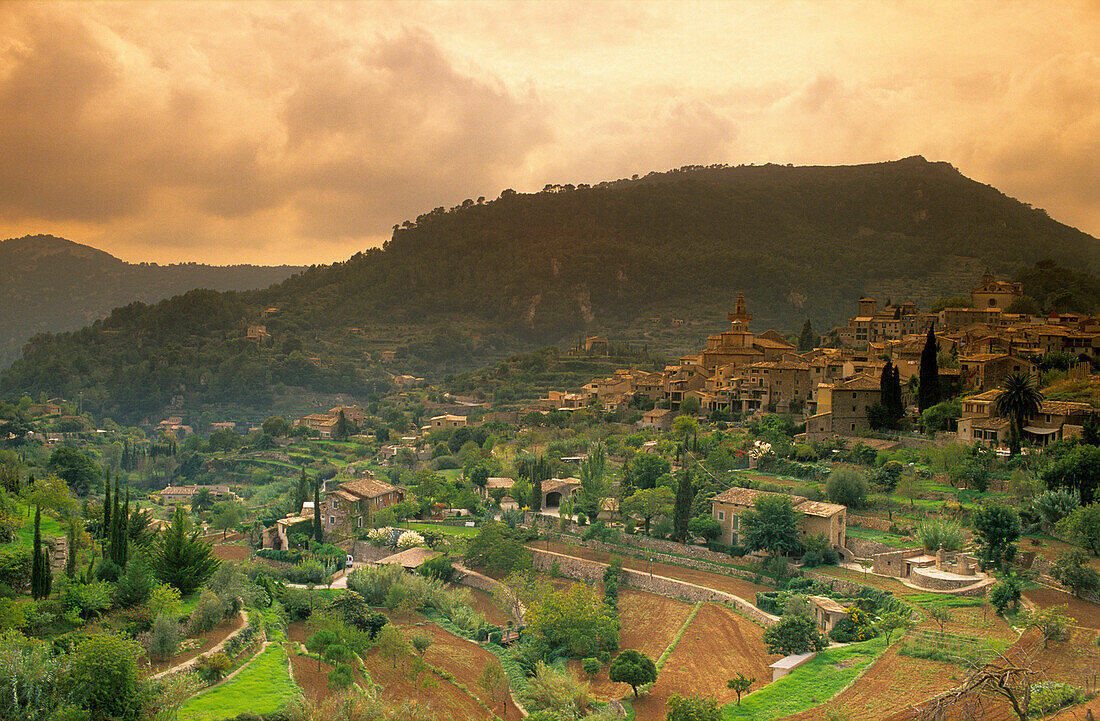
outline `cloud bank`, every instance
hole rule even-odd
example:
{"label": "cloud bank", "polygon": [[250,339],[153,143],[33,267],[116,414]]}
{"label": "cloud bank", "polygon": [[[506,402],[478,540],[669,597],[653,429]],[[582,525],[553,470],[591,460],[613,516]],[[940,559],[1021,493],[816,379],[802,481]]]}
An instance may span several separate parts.
{"label": "cloud bank", "polygon": [[288,263],[331,262],[387,239],[391,226],[441,205],[554,183],[595,182],[698,162],[840,164],[886,160],[918,153],[944,161],[1095,235],[1100,229],[1100,6],[1090,3],[798,3],[794,2],[646,3],[241,3],[3,4],[0,8],[0,237],[47,231],[94,245],[129,260]]}

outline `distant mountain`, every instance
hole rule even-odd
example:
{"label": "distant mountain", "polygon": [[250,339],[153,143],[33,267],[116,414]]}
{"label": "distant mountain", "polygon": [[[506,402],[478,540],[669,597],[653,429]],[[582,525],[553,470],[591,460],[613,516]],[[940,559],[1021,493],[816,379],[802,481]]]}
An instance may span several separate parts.
{"label": "distant mountain", "polygon": [[37,333],[55,333],[77,329],[108,315],[113,308],[135,301],[153,302],[200,287],[218,290],[240,290],[264,288],[304,269],[288,266],[270,267],[247,265],[211,266],[192,263],[167,265],[127,263],[103,251],[54,236],[38,235],[0,241],[0,367],[17,358],[24,343]]}
{"label": "distant mountain", "polygon": [[[693,167],[591,186],[550,186],[534,195],[504,191],[498,200],[437,209],[397,226],[389,243],[330,266],[317,266],[264,290],[240,293],[193,292],[152,306],[131,305],[79,332],[35,339],[21,360],[0,376],[0,397],[27,391],[69,396],[83,390],[86,407],[132,419],[155,415],[169,407],[215,414],[230,406],[259,414],[302,391],[367,396],[385,389],[392,371],[433,377],[485,364],[514,351],[548,343],[570,344],[584,334],[603,333],[616,342],[667,354],[697,348],[709,333],[723,328],[735,294],[742,289],[755,316],[752,328],[796,332],[808,317],[821,332],[851,316],[860,295],[921,303],[968,292],[986,266],[1005,276],[1042,258],[1085,272],[1100,266],[1097,240],[987,186],[968,179],[948,164],[915,157],[893,162],[842,167],[726,166]],[[262,318],[271,340],[249,341],[245,332]],[[396,351],[396,360],[378,363],[384,350]]]}

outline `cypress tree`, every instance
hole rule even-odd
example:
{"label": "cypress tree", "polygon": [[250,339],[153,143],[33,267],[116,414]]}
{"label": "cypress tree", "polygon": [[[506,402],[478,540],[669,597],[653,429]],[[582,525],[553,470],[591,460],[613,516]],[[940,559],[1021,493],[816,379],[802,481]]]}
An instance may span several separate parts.
{"label": "cypress tree", "polygon": [[100,537],[107,541],[111,525],[111,505],[112,501],[110,472],[109,468],[106,473],[105,494],[103,509],[102,526],[100,530]]}
{"label": "cypress tree", "polygon": [[125,503],[123,509],[122,515],[119,521],[119,540],[118,560],[115,561],[120,567],[124,569],[128,562],[129,534],[129,519],[130,497],[130,490],[127,485]]}
{"label": "cypress tree", "polygon": [[920,380],[918,392],[918,407],[921,412],[938,403],[942,400],[937,357],[937,344],[933,328],[930,324],[925,345],[921,356],[919,376]]}
{"label": "cypress tree", "polygon": [[893,368],[893,363],[888,360],[880,375],[880,402],[890,413],[893,418],[892,380],[893,376],[892,372]]}
{"label": "cypress tree", "polygon": [[319,543],[324,543],[324,536],[321,518],[320,495],[320,486],[321,482],[319,477],[314,485],[314,532],[315,540]]}
{"label": "cypress tree", "polygon": [[295,509],[300,512],[305,503],[308,499],[309,495],[309,484],[304,465],[300,470],[300,474],[295,492]]}
{"label": "cypress tree", "polygon": [[42,552],[40,527],[41,519],[41,512],[40,507],[36,506],[34,526],[31,586],[32,598],[37,601],[49,595],[48,560]]}
{"label": "cypress tree", "polygon": [[905,409],[902,398],[902,394],[900,380],[900,374],[897,366],[895,365],[892,372],[891,395],[893,406],[894,418],[901,419],[905,413]]}
{"label": "cypress tree", "polygon": [[688,537],[688,526],[690,519],[691,507],[694,496],[692,486],[692,472],[685,468],[680,475],[675,498],[674,515],[673,519],[675,538],[683,543]]}
{"label": "cypress tree", "polygon": [[801,352],[813,351],[817,343],[817,336],[812,327],[810,320],[807,318],[801,331],[799,340],[798,349]]}

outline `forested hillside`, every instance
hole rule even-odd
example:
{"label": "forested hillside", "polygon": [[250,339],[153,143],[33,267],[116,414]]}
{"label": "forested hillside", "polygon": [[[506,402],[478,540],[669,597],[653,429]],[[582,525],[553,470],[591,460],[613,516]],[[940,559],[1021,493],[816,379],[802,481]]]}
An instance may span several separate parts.
{"label": "forested hillside", "polygon": [[40,235],[0,241],[0,365],[6,365],[16,358],[26,340],[37,333],[55,333],[79,328],[105,316],[114,308],[134,301],[153,302],[196,288],[208,288],[221,291],[264,288],[303,269],[290,266],[271,267],[248,265],[212,266],[193,263],[165,265],[127,263],[100,250],[59,238]]}
{"label": "forested hillside", "polygon": [[[1098,267],[1097,240],[989,187],[967,179],[949,165],[917,157],[889,163],[839,167],[696,167],[589,187],[551,186],[536,195],[506,191],[494,202],[469,201],[449,210],[440,208],[398,226],[384,248],[365,251],[342,263],[312,269],[265,290],[245,293],[192,293],[150,307],[134,304],[79,332],[35,339],[22,359],[0,378],[0,395],[24,392],[70,395],[82,390],[93,408],[137,419],[174,403],[179,409],[235,402],[259,408],[298,392],[369,394],[387,385],[387,370],[433,376],[479,366],[519,349],[550,343],[568,344],[584,333],[598,332],[663,353],[698,347],[707,333],[722,328],[734,294],[742,289],[755,316],[754,328],[794,332],[807,317],[823,330],[850,316],[860,295],[913,300],[926,307],[935,299],[967,292],[986,266],[1005,276],[1043,257],[1085,271]],[[245,332],[265,310],[270,342],[247,342]],[[398,360],[379,366],[382,350],[396,350]]]}

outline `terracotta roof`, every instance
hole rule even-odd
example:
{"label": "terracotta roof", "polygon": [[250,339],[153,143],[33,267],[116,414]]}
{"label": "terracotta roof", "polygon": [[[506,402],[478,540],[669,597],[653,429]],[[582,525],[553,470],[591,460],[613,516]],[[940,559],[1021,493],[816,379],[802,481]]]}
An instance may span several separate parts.
{"label": "terracotta roof", "polygon": [[716,502],[734,504],[732,505],[752,506],[757,498],[767,496],[784,496],[791,499],[793,505],[797,505],[808,500],[800,496],[789,496],[783,494],[746,488],[734,487],[727,490],[713,497],[712,501]]}
{"label": "terracotta roof", "polygon": [[867,375],[858,375],[837,383],[833,387],[839,390],[880,390],[880,384],[878,379]]}
{"label": "terracotta roof", "polygon": [[818,517],[828,518],[846,510],[846,507],[842,505],[817,501],[807,500],[802,503],[796,505],[796,510],[806,515]]}
{"label": "terracotta roof", "polygon": [[542,493],[547,493],[565,488],[570,488],[579,487],[581,483],[580,479],[569,477],[571,478],[560,479],[554,478],[544,481],[542,485]]}
{"label": "terracotta roof", "polygon": [[353,494],[359,498],[372,498],[381,496],[392,492],[398,490],[395,486],[373,479],[360,479],[341,483],[338,489]]}
{"label": "terracotta roof", "polygon": [[831,598],[820,596],[809,596],[808,598],[814,605],[819,607],[828,612],[847,612],[847,608]]}
{"label": "terracotta roof", "polygon": [[515,483],[515,479],[504,477],[489,477],[486,482],[486,489],[497,488],[512,488]]}
{"label": "terracotta roof", "polygon": [[407,569],[417,568],[425,561],[441,555],[439,551],[418,547],[410,548],[377,561],[375,565],[389,565],[391,564],[400,565]]}

